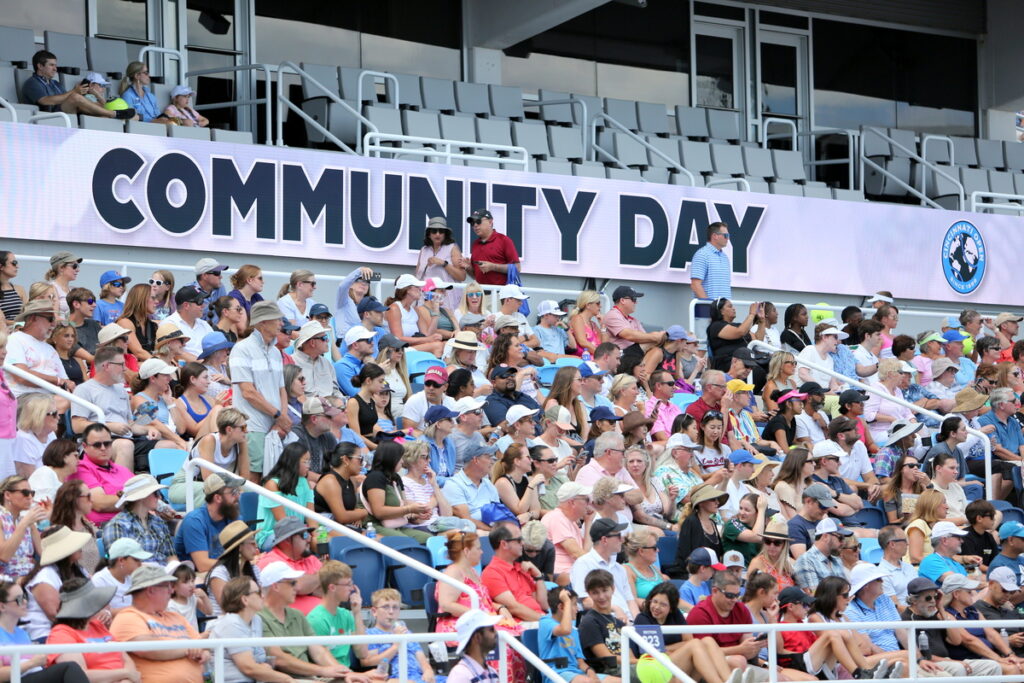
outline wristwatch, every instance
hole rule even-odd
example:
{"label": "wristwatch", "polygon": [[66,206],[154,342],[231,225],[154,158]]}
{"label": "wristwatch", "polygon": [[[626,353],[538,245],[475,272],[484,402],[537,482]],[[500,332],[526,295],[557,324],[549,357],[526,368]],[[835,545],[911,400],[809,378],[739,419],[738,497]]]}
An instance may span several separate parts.
{"label": "wristwatch", "polygon": [[281,411],[279,410],[277,410],[273,416],[273,417],[275,420],[279,418],[281,415]]}

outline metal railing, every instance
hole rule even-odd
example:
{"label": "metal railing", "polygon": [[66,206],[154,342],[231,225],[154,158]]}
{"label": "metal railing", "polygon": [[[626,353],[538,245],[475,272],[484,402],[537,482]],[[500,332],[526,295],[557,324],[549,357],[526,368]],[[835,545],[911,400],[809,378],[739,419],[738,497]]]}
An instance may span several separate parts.
{"label": "metal railing", "polygon": [[[405,566],[416,570],[439,582],[444,583],[468,595],[472,608],[479,608],[479,598],[476,592],[467,585],[386,545],[362,535],[343,525],[319,513],[312,511],[300,504],[250,481],[246,481],[242,488],[247,491],[254,492],[282,506],[304,518],[323,526],[363,545]],[[190,512],[194,506],[193,488],[195,484],[196,466],[214,473],[236,476],[226,469],[200,458],[191,458],[186,460],[183,466],[186,487],[185,494],[186,510]]]}
{"label": "metal railing", "polygon": [[287,98],[284,77],[289,72],[299,76],[307,83],[322,93],[329,102],[335,104],[354,117],[357,123],[365,125],[371,132],[379,132],[377,126],[341,98],[337,92],[330,89],[315,79],[303,69],[292,61],[284,61],[279,64],[277,72],[276,142],[277,146],[284,146],[283,130],[285,106],[297,115],[341,149],[351,154],[361,154],[362,138],[356,138],[357,149],[353,150],[349,145],[343,142],[324,125],[317,121]]}
{"label": "metal railing", "polygon": [[[357,79],[357,97],[356,102],[357,106],[361,108],[363,103],[363,84],[364,78],[368,77],[373,78],[380,77],[386,82],[392,82],[394,86],[394,90],[393,99],[394,109],[399,109],[400,95],[400,84],[397,78],[392,74],[384,72],[369,70],[362,70]],[[356,136],[357,141],[363,139],[362,126],[362,121],[357,119]],[[375,91],[376,81],[371,81],[372,87]]]}
{"label": "metal railing", "polygon": [[[518,640],[505,631],[498,631],[499,671],[499,681],[510,681],[511,677],[508,667],[508,654],[509,647],[516,652],[548,678],[552,679],[556,683],[569,683],[564,678]],[[399,677],[400,682],[407,679]]]}
{"label": "metal railing", "polygon": [[[792,151],[799,151],[798,141],[799,133],[797,125],[793,120],[776,117],[766,117],[761,122],[761,147],[767,149],[768,140],[789,138]],[[792,130],[789,134],[769,134],[768,129],[771,124],[778,124]]]}
{"label": "metal railing", "polygon": [[5,109],[9,111],[11,115],[11,123],[18,123],[18,114],[16,108],[7,100],[0,96],[0,109]]}
{"label": "metal railing", "polygon": [[799,132],[799,137],[806,137],[814,139],[811,146],[812,156],[816,147],[815,143],[818,136],[833,135],[841,135],[847,138],[847,147],[850,156],[844,158],[828,159],[813,159],[804,164],[814,169],[820,166],[839,165],[846,165],[848,188],[852,190],[857,189],[857,180],[855,174],[855,161],[858,156],[858,146],[860,139],[856,133],[847,129],[835,128],[818,128],[811,131]]}
{"label": "metal railing", "polygon": [[[386,153],[396,157],[409,156],[436,157],[450,165],[452,159],[469,160],[498,164],[518,165],[524,173],[529,170],[529,154],[525,147],[494,144],[472,141],[464,141],[377,132],[367,132],[363,139],[362,152],[368,156],[379,158],[381,153]],[[510,156],[486,156],[452,150],[455,148],[479,149],[505,153],[511,155],[520,153],[521,159]],[[385,142],[414,143],[434,147],[392,147],[381,145]]]}
{"label": "metal railing", "polygon": [[96,422],[105,423],[106,419],[105,413],[99,406],[77,396],[59,387],[39,378],[27,371],[8,363],[3,366],[3,370],[35,385],[46,392],[59,396],[73,403],[83,407],[91,411],[96,417]]}
{"label": "metal railing", "polygon": [[865,181],[864,166],[868,167],[892,181],[914,196],[921,200],[921,204],[930,206],[937,209],[944,208],[920,190],[889,171],[868,157],[865,152],[864,136],[870,134],[877,136],[922,166],[921,171],[921,178],[928,170],[946,179],[958,189],[958,201],[957,210],[963,210],[966,201],[964,187],[960,181],[923,157],[916,152],[898,142],[892,137],[878,128],[870,126],[862,126],[861,141],[859,157],[860,161],[860,175],[862,186]]}
{"label": "metal railing", "polygon": [[63,112],[41,112],[28,116],[27,123],[37,123],[38,121],[54,119],[59,119],[63,121],[63,127],[70,128],[75,128],[76,126],[72,124],[71,116]]}
{"label": "metal railing", "polygon": [[[928,417],[941,423],[945,417],[933,411],[923,408],[905,400],[891,395],[884,391],[860,381],[843,375],[819,364],[800,359],[799,364],[838,380],[845,384],[858,388],[881,399],[908,409],[917,414]],[[980,438],[984,448],[985,476],[985,485],[986,495],[989,500],[995,500],[995,493],[992,481],[992,446],[988,435],[967,425],[967,432],[973,436]],[[762,341],[755,340],[749,345],[773,353],[780,352],[782,349]]]}
{"label": "metal railing", "polygon": [[[590,149],[585,151],[593,152],[597,161],[597,155],[603,155],[623,169],[629,168],[610,152],[597,144],[597,129],[600,123],[604,122],[606,127],[610,127],[625,135],[642,146],[648,151],[668,163],[670,168],[674,172],[684,174],[689,180],[691,187],[697,183],[692,172],[685,168],[677,161],[671,158],[606,113],[602,113],[593,117],[589,126],[591,132]],[[746,186],[746,190],[749,191],[749,184],[745,179],[741,179]],[[644,182],[649,182],[644,178],[640,178]]]}
{"label": "metal railing", "polygon": [[589,128],[587,124],[588,118],[588,108],[586,102],[575,97],[571,96],[567,98],[548,100],[542,100],[532,101],[524,99],[522,103],[524,108],[529,107],[551,106],[564,104],[568,104],[570,108],[578,106],[581,113],[580,117],[581,145],[584,155],[584,160],[587,160],[587,132]]}
{"label": "metal railing", "polygon": [[[653,656],[655,660],[667,669],[675,679],[684,683],[696,683],[693,678],[680,669],[664,652],[658,650],[649,642],[639,635],[633,626],[626,626],[621,629],[621,648],[620,652],[621,666],[620,674],[622,682],[629,683],[631,670],[630,651],[630,643],[636,643],[638,647],[643,653]],[[664,627],[662,632],[667,632]]]}
{"label": "metal railing", "polygon": [[[969,211],[974,212],[981,210],[994,212],[1003,211],[1019,215],[1024,214],[1024,195],[986,191],[974,191],[970,194],[969,203]],[[1019,203],[992,203],[982,202],[986,199],[1001,199],[1021,202]]]}
{"label": "metal railing", "polygon": [[265,142],[270,145],[272,141],[272,114],[270,106],[271,100],[270,88],[272,83],[270,65],[257,63],[236,66],[222,67],[215,67],[190,71],[184,74],[185,80],[195,76],[230,73],[260,71],[264,74],[266,93],[264,97],[254,98],[243,100],[233,100],[225,102],[209,103],[193,107],[198,110],[207,110],[225,107],[234,108],[242,106],[264,105],[265,121]]}

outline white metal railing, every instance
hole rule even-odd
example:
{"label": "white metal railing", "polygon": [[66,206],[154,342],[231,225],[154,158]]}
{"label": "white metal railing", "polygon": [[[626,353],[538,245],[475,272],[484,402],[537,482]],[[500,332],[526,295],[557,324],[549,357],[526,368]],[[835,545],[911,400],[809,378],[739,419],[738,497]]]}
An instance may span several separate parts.
{"label": "white metal railing", "polygon": [[[371,78],[371,88],[375,93],[376,83],[376,78],[379,77],[385,82],[385,89],[388,83],[392,83],[394,87],[393,96],[394,109],[399,109],[400,95],[400,84],[396,76],[390,73],[371,70],[362,70],[357,77],[357,97],[356,101],[357,107],[362,107],[363,103],[363,83],[365,78]],[[357,120],[356,137],[357,141],[363,138],[362,127],[362,120]]]}
{"label": "white metal railing", "polygon": [[666,668],[677,680],[683,683],[696,683],[693,678],[680,669],[664,652],[658,650],[649,642],[639,635],[633,626],[626,626],[621,629],[621,648],[620,652],[621,666],[621,680],[626,683],[630,682],[631,665],[629,653],[630,649],[630,643],[636,643],[641,651],[654,657],[656,661]]}
{"label": "white metal railing", "polygon": [[[969,211],[974,212],[981,210],[986,210],[994,212],[1003,211],[1019,215],[1024,214],[1024,195],[986,191],[973,191],[970,196],[969,201]],[[986,199],[1000,199],[1021,202],[1019,203],[986,203],[982,201]]]}
{"label": "white metal railing", "polygon": [[[363,136],[362,152],[368,156],[379,158],[382,153],[398,156],[411,156],[437,158],[450,165],[452,159],[469,160],[505,165],[518,165],[523,172],[529,171],[529,153],[524,147],[486,143],[473,141],[463,141],[378,132],[368,132]],[[510,155],[520,154],[520,159],[512,156],[498,157],[487,156],[452,150],[457,149],[477,149],[505,153]],[[433,147],[392,147],[383,145],[384,142],[414,143]]]}
{"label": "white metal railing", "polygon": [[909,193],[921,200],[921,204],[930,206],[937,209],[944,208],[922,191],[908,183],[868,157],[865,151],[864,136],[868,134],[874,134],[922,166],[922,177],[929,171],[943,177],[951,183],[958,191],[957,197],[958,201],[957,210],[963,210],[966,202],[964,188],[960,180],[945,172],[941,168],[930,162],[913,150],[903,145],[877,127],[862,126],[862,139],[859,156],[861,171],[860,175],[862,185],[865,180],[864,167],[867,166],[880,174],[896,183]]}
{"label": "white metal railing", "polygon": [[2,97],[0,97],[0,109],[4,109],[9,111],[11,116],[11,123],[18,123],[18,114],[16,108],[8,101]]}
{"label": "white metal railing", "polygon": [[72,124],[72,120],[70,116],[63,112],[41,112],[28,116],[27,123],[35,123],[42,121],[55,119],[63,121],[63,127],[70,128],[77,127]]}
{"label": "white metal railing", "polygon": [[[820,166],[837,165],[847,165],[847,178],[848,188],[852,190],[857,189],[855,173],[855,161],[858,156],[859,135],[850,130],[838,128],[817,128],[813,130],[797,133],[800,138],[807,137],[813,139],[810,148],[811,160],[806,162],[805,165],[815,169]],[[818,136],[839,135],[846,137],[847,141],[848,156],[844,158],[826,159],[812,159],[816,149],[815,141]],[[818,179],[816,174],[813,179]]]}
{"label": "white metal railing", "polygon": [[[799,364],[828,375],[844,383],[876,396],[885,401],[896,404],[908,409],[917,414],[926,416],[941,423],[944,417],[938,413],[918,406],[901,398],[895,397],[882,390],[855,379],[843,375],[819,364],[800,359]],[[979,430],[967,426],[967,432],[973,436],[980,438],[985,452],[985,483],[986,495],[989,500],[995,500],[995,493],[992,482],[992,448],[989,436]],[[750,345],[774,353],[783,349],[755,339]]]}
{"label": "white metal railing", "polygon": [[[517,639],[505,631],[498,631],[499,671],[499,681],[510,681],[511,677],[508,668],[508,652],[510,648],[515,651],[547,677],[558,683],[568,683],[565,679]],[[400,682],[407,679],[399,677]]]}
{"label": "white metal railing", "polygon": [[[1021,621],[1009,620],[922,621],[797,623],[720,624],[712,626],[662,626],[663,634],[731,634],[766,633],[773,637],[778,632],[807,631],[817,632],[839,630],[861,631],[876,630],[907,630],[906,647],[909,666],[905,678],[891,680],[910,682],[921,680],[918,676],[918,663],[917,634],[919,630],[958,628],[970,629],[975,628],[1020,628]],[[768,636],[766,644],[768,655],[767,671],[770,683],[778,682],[777,663],[777,638]],[[1004,675],[997,676],[971,676],[971,680],[979,680],[988,683],[1016,681],[1024,681],[1024,674]],[[622,652],[628,665],[627,648],[631,640],[630,635],[635,635],[635,627],[626,627],[621,630]],[[628,682],[628,667],[623,667],[623,681]]]}
{"label": "white metal railing", "polygon": [[[695,185],[696,181],[693,173],[652,145],[608,114],[602,113],[593,117],[589,126],[591,131],[590,150],[595,153],[595,161],[597,153],[603,155],[623,169],[629,169],[626,165],[610,152],[597,144],[597,128],[603,123],[605,127],[610,127],[625,135],[642,146],[646,150],[652,153],[669,164],[671,169],[675,172],[684,174],[689,180],[691,186]],[[749,184],[744,180],[748,192]],[[641,178],[645,182],[649,182],[645,179]]]}
{"label": "white metal railing", "polygon": [[244,100],[233,100],[225,102],[207,103],[193,107],[198,110],[207,110],[221,108],[235,108],[240,106],[263,105],[265,118],[265,140],[268,145],[272,143],[272,114],[270,106],[271,98],[270,92],[271,86],[271,80],[270,65],[257,63],[234,66],[217,67],[195,70],[185,73],[184,77],[185,81],[191,77],[206,75],[259,71],[263,73],[266,90],[265,96],[260,98],[252,98]]}
{"label": "white metal railing", "polygon": [[[467,594],[472,608],[479,608],[479,598],[476,592],[464,583],[456,580],[428,565],[422,563],[388,546],[360,534],[334,520],[312,511],[300,504],[250,481],[246,481],[243,486],[244,490],[254,492],[319,525],[324,526],[379,553],[392,560],[422,573],[435,580],[448,585]],[[194,506],[193,487],[197,484],[194,480],[196,466],[212,472],[236,476],[224,468],[199,458],[191,458],[186,460],[183,466],[186,488],[185,494],[186,510],[191,511]]]}
{"label": "white metal railing", "polygon": [[96,422],[105,423],[106,419],[105,412],[98,406],[59,387],[37,377],[29,372],[9,363],[3,365],[3,370],[35,385],[46,392],[62,397],[71,402],[90,410],[96,417]]}
{"label": "white metal railing", "polygon": [[587,132],[589,128],[587,124],[588,118],[588,110],[586,102],[573,96],[568,96],[570,97],[550,100],[523,100],[523,107],[533,107],[550,106],[566,104],[572,108],[578,106],[581,112],[580,117],[581,147],[584,151],[584,161],[587,157]]}
{"label": "white metal railing", "polygon": [[[768,142],[772,139],[782,139],[788,137],[793,151],[799,151],[798,139],[799,133],[797,125],[793,120],[777,117],[766,117],[761,122],[761,147],[767,149]],[[790,129],[790,134],[769,134],[768,129],[771,124],[778,124]]]}

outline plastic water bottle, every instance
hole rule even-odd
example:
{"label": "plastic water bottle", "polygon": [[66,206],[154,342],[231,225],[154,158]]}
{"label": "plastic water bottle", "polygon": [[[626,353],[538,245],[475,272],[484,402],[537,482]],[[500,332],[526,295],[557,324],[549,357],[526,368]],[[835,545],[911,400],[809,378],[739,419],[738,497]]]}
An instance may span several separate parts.
{"label": "plastic water bottle", "polygon": [[386,678],[389,677],[390,669],[390,658],[386,658],[381,660],[378,664],[376,668],[376,672],[378,675]]}
{"label": "plastic water bottle", "polygon": [[999,632],[1000,637],[1009,644],[1009,634],[1006,628],[1001,628]]}
{"label": "plastic water bottle", "polygon": [[918,635],[917,641],[918,649],[922,658],[926,659],[930,659],[931,655],[930,648],[930,643],[927,632],[921,631]]}
{"label": "plastic water bottle", "polygon": [[590,350],[584,350],[583,354],[582,354],[581,358],[584,362],[588,362],[592,360],[592,354],[588,351]]}
{"label": "plastic water bottle", "polygon": [[367,523],[365,533],[366,537],[370,539],[375,540],[377,535],[374,527],[371,523]]}

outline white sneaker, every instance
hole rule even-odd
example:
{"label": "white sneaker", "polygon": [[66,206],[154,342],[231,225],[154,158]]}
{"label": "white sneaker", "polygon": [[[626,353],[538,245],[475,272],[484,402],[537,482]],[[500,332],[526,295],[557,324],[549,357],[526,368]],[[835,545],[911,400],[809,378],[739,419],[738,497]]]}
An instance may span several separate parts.
{"label": "white sneaker", "polygon": [[744,672],[743,669],[734,669],[731,673],[727,679],[725,683],[740,683]]}
{"label": "white sneaker", "polygon": [[880,660],[873,673],[873,679],[878,680],[887,678],[890,671],[893,667],[884,659]]}
{"label": "white sneaker", "polygon": [[892,667],[887,678],[894,679],[899,679],[904,677],[904,666],[902,662],[896,662]]}

